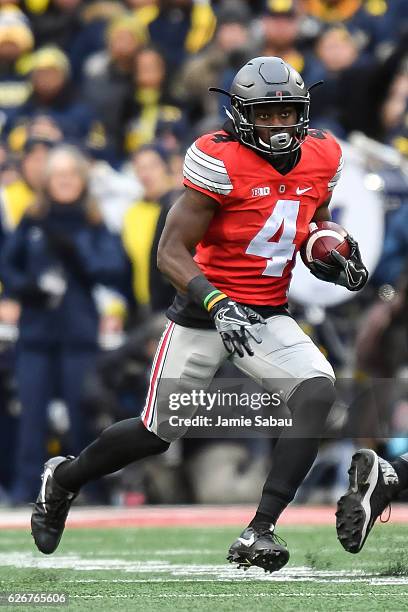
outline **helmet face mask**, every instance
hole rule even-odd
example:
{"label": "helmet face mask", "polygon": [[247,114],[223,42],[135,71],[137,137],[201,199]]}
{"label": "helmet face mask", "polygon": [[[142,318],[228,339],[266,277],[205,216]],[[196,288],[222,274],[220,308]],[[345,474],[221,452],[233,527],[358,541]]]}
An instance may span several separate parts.
{"label": "helmet face mask", "polygon": [[[307,135],[309,119],[310,95],[300,75],[289,65],[279,58],[271,57],[260,57],[250,61],[239,71],[234,79],[230,92],[231,98],[231,113],[227,113],[233,121],[236,130],[242,143],[258,152],[272,156],[289,154],[300,148]],[[297,111],[297,122],[289,125],[274,125],[256,124],[255,107],[259,105],[270,105],[271,103],[295,107]],[[269,129],[268,143],[259,136],[259,130]]]}

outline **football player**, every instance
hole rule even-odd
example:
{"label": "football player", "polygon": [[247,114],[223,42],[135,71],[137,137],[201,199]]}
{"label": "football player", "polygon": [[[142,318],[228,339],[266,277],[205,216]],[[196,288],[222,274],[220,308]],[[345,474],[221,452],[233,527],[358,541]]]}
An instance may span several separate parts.
{"label": "football player", "polygon": [[336,516],[336,526],[338,538],[344,549],[351,553],[358,553],[362,548],[375,522],[398,496],[403,491],[408,490],[408,453],[403,454],[393,461],[389,462],[379,456],[372,449],[360,449],[353,456],[349,472],[349,490],[338,500]]}
{"label": "football player", "polygon": [[[231,86],[229,118],[223,129],[198,138],[187,151],[184,168],[185,191],[169,213],[159,246],[158,266],[179,291],[167,313],[169,321],[155,356],[146,404],[141,417],[118,422],[107,429],[77,457],[55,457],[46,462],[40,492],[32,514],[32,532],[37,546],[44,554],[53,552],[60,541],[69,507],[81,486],[91,480],[115,471],[133,461],[165,451],[171,442],[185,433],[182,428],[170,427],[165,382],[171,381],[179,392],[199,386],[207,388],[220,366],[228,359],[271,392],[277,385],[293,417],[292,437],[280,436],[274,448],[273,465],[265,483],[256,515],[229,549],[228,560],[244,566],[257,565],[268,571],[278,570],[288,562],[289,552],[275,532],[275,525],[281,513],[291,501],[316,458],[321,432],[335,397],[333,369],[320,351],[292,318],[287,308],[287,294],[297,251],[308,234],[310,221],[330,220],[329,202],[342,168],[341,148],[329,133],[309,129],[310,94],[300,75],[289,65],[278,57],[257,57],[239,70]],[[320,278],[343,285],[353,291],[361,289],[367,281],[367,271],[362,263],[357,243],[349,236],[351,250],[349,259],[334,255],[331,265],[317,264],[312,272]],[[194,405],[182,408],[183,417],[193,416]]]}

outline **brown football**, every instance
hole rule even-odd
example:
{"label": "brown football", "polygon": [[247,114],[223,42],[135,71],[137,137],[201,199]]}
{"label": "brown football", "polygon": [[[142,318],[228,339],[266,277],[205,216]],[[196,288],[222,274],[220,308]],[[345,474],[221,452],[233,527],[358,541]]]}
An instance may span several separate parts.
{"label": "brown football", "polygon": [[348,233],[342,226],[330,221],[321,221],[310,223],[310,233],[302,245],[300,251],[302,259],[306,266],[316,260],[322,261],[326,263],[332,263],[331,251],[335,250],[348,259],[351,253],[351,249],[346,237]]}

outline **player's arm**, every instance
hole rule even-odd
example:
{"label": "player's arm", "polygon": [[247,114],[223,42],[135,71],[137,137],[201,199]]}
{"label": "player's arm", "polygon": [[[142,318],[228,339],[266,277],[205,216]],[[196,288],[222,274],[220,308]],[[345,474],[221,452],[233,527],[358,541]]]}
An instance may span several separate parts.
{"label": "player's arm", "polygon": [[[357,242],[348,234],[346,238],[349,243],[351,252],[348,260],[335,250],[331,251],[332,264],[328,264],[317,260],[309,266],[313,275],[322,280],[344,286],[351,291],[357,291],[363,288],[367,281],[368,277],[368,272],[363,263]],[[321,207],[317,208],[312,221],[331,221],[331,214],[329,208],[331,197],[330,195]]]}
{"label": "player's arm", "polygon": [[173,206],[168,213],[164,229],[159,242],[158,248],[157,263],[160,270],[180,292],[187,293],[190,281],[198,275],[203,276],[192,255],[194,249],[206,232],[216,210],[219,206],[216,200],[199,191],[186,187],[185,191]]}
{"label": "player's arm", "polygon": [[312,222],[326,221],[330,221],[332,220],[331,213],[329,207],[330,202],[332,196],[330,195],[326,201],[319,207],[316,210],[314,215],[312,219]]}
{"label": "player's arm", "polygon": [[254,355],[248,341],[251,336],[258,344],[260,340],[257,333],[250,327],[256,323],[263,323],[263,319],[250,309],[235,302],[209,282],[194,261],[192,254],[193,250],[203,237],[219,205],[217,201],[209,196],[197,190],[186,187],[186,190],[169,212],[158,247],[158,254],[157,263],[161,272],[167,276],[172,283],[180,292],[188,294],[191,299],[208,311],[221,335],[226,349],[230,352],[236,351],[239,356],[244,356],[244,349],[250,355]]}

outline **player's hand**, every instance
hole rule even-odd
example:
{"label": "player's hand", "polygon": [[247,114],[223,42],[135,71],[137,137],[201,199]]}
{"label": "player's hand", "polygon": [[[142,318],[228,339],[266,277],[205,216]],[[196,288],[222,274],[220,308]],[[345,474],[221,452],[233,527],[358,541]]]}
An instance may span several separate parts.
{"label": "player's hand", "polygon": [[349,235],[346,238],[351,248],[351,252],[349,258],[347,259],[335,250],[331,250],[332,263],[328,264],[319,260],[314,261],[310,266],[311,273],[321,280],[341,285],[352,291],[358,291],[363,288],[368,279],[368,272],[363,263],[357,242]]}
{"label": "player's hand", "polygon": [[213,320],[216,327],[222,338],[226,350],[230,353],[236,352],[240,357],[244,357],[244,349],[248,355],[252,356],[254,353],[249,343],[251,337],[256,343],[260,344],[262,339],[254,328],[255,324],[266,324],[265,319],[249,308],[239,304],[228,298],[224,298],[215,304],[209,313]]}

